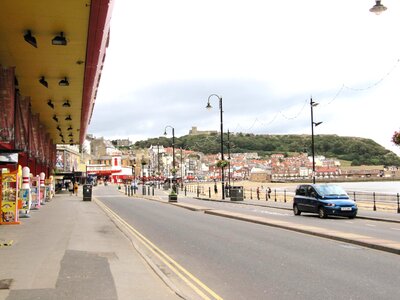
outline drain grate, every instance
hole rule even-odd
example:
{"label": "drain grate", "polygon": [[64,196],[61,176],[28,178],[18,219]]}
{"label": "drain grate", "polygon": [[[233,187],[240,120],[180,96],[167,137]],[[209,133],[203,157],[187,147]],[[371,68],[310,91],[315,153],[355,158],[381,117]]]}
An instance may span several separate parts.
{"label": "drain grate", "polygon": [[13,280],[14,279],[0,279],[0,290],[3,289],[10,289],[11,284]]}
{"label": "drain grate", "polygon": [[12,245],[14,241],[12,240],[0,240],[0,247],[7,246],[12,246]]}

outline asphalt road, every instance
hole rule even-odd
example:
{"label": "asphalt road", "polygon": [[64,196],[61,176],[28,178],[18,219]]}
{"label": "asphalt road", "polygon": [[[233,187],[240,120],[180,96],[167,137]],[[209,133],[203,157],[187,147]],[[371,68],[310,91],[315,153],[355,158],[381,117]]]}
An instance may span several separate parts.
{"label": "asphalt road", "polygon": [[[118,214],[142,234],[183,266],[218,294],[225,299],[399,299],[400,261],[397,255],[266,226],[219,217],[180,208],[172,205],[146,200],[129,198],[115,190],[115,186],[99,186],[94,189],[94,195]],[[303,218],[318,222],[316,218]],[[345,223],[351,228],[353,224]]]}
{"label": "asphalt road", "polygon": [[329,216],[327,219],[319,219],[317,214],[303,213],[299,216],[295,216],[291,210],[276,209],[268,207],[249,205],[237,203],[223,202],[204,201],[193,199],[186,199],[180,198],[180,203],[188,203],[205,206],[216,209],[221,209],[236,212],[246,213],[246,214],[265,217],[273,219],[297,223],[303,225],[317,226],[329,230],[335,230],[369,236],[374,238],[385,239],[400,242],[400,223],[392,223],[361,219],[351,219],[340,217]]}

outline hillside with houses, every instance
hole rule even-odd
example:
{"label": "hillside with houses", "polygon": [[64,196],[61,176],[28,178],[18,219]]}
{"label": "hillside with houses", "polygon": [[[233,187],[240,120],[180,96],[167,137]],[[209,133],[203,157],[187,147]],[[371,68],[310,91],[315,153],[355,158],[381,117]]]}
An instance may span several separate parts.
{"label": "hillside with houses", "polygon": [[[118,181],[126,179],[140,179],[151,180],[164,179],[172,176],[174,170],[177,177],[185,181],[198,180],[217,180],[221,178],[221,168],[218,164],[221,160],[221,153],[208,153],[187,148],[188,144],[182,147],[184,139],[177,139],[173,149],[166,138],[150,139],[154,142],[147,147],[139,147],[140,143],[132,144],[128,139],[112,141],[89,136],[84,152],[88,157],[87,173],[95,174],[107,180]],[[283,181],[306,181],[311,179],[313,171],[312,158],[308,152],[285,152],[260,155],[257,151],[238,152],[234,150],[244,150],[238,147],[227,147],[225,154],[226,166],[224,170],[225,180],[250,180],[260,182]],[[350,162],[342,160],[336,157],[328,157],[317,151],[315,157],[315,174],[316,178],[327,181],[331,180],[388,179],[395,179],[400,177],[400,170],[397,165],[370,165],[352,166]],[[210,142],[213,138],[213,132],[208,137]],[[240,140],[233,139],[233,141],[239,144]],[[175,157],[175,165],[172,164]]]}

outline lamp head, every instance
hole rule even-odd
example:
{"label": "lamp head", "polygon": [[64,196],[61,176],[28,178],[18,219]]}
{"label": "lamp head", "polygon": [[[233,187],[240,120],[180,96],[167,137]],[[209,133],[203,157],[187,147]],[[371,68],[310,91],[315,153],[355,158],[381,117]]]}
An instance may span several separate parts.
{"label": "lamp head", "polygon": [[383,5],[382,5],[380,0],[376,0],[375,2],[377,3],[368,11],[375,13],[376,15],[380,15],[383,12],[387,10],[387,8]]}
{"label": "lamp head", "polygon": [[39,81],[41,84],[47,88],[48,88],[48,82],[46,81],[44,76],[42,76]]}
{"label": "lamp head", "polygon": [[164,136],[168,135],[167,134],[166,129],[164,132]]}
{"label": "lamp head", "polygon": [[69,86],[69,82],[66,76],[65,78],[59,81],[59,86]]}
{"label": "lamp head", "polygon": [[59,45],[63,46],[67,45],[67,42],[63,32],[60,32],[60,35],[55,36],[52,40],[52,45]]}
{"label": "lamp head", "polygon": [[36,39],[32,34],[30,30],[27,30],[26,34],[24,36],[24,40],[31,45],[36,48],[37,48],[37,44]]}
{"label": "lamp head", "polygon": [[206,108],[206,109],[211,110],[212,108],[211,104],[209,103],[211,102],[208,102]]}
{"label": "lamp head", "polygon": [[53,104],[51,99],[49,99],[47,103],[47,105],[53,109],[54,109],[55,105],[54,107],[54,104]]}
{"label": "lamp head", "polygon": [[313,122],[315,126],[318,126],[324,122]]}

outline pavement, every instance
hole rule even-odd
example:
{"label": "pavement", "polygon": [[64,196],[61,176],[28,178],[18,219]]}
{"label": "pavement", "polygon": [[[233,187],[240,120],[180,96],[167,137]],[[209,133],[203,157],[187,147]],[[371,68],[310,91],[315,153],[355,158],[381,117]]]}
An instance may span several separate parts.
{"label": "pavement", "polygon": [[30,218],[23,218],[20,225],[6,225],[0,226],[0,299],[14,300],[37,299],[162,299],[168,300],[181,299],[172,289],[167,286],[135,247],[130,239],[119,230],[112,221],[94,201],[83,201],[82,195],[72,196],[68,194],[56,194],[54,198],[39,209],[30,212]]}
{"label": "pavement", "polygon": [[[93,201],[83,201],[82,195],[74,196],[67,194],[58,194],[38,210],[30,211],[30,218],[23,218],[20,225],[5,225],[0,227],[0,299],[14,300],[39,299],[179,299],[184,298],[174,286],[167,281],[157,267],[146,258],[135,243],[97,201],[94,196]],[[187,203],[183,200],[197,198],[195,194],[184,195],[181,191],[177,203],[169,203],[183,208],[235,219],[288,229],[353,243],[400,255],[400,243],[382,240],[372,240],[365,236],[347,235],[343,232],[323,231],[311,226],[294,226],[289,222],[275,221],[267,218],[248,215],[235,212],[207,208],[207,198],[200,198],[198,205]],[[391,213],[359,211],[358,217],[376,219],[391,222],[400,223],[400,215]],[[245,200],[237,203],[251,205],[268,206],[283,209],[291,209],[290,204],[270,201]],[[132,196],[163,202],[169,202],[166,191],[155,189],[155,195],[142,196],[140,192]],[[222,201],[236,203],[228,200]],[[124,193],[123,188],[119,192]]]}

